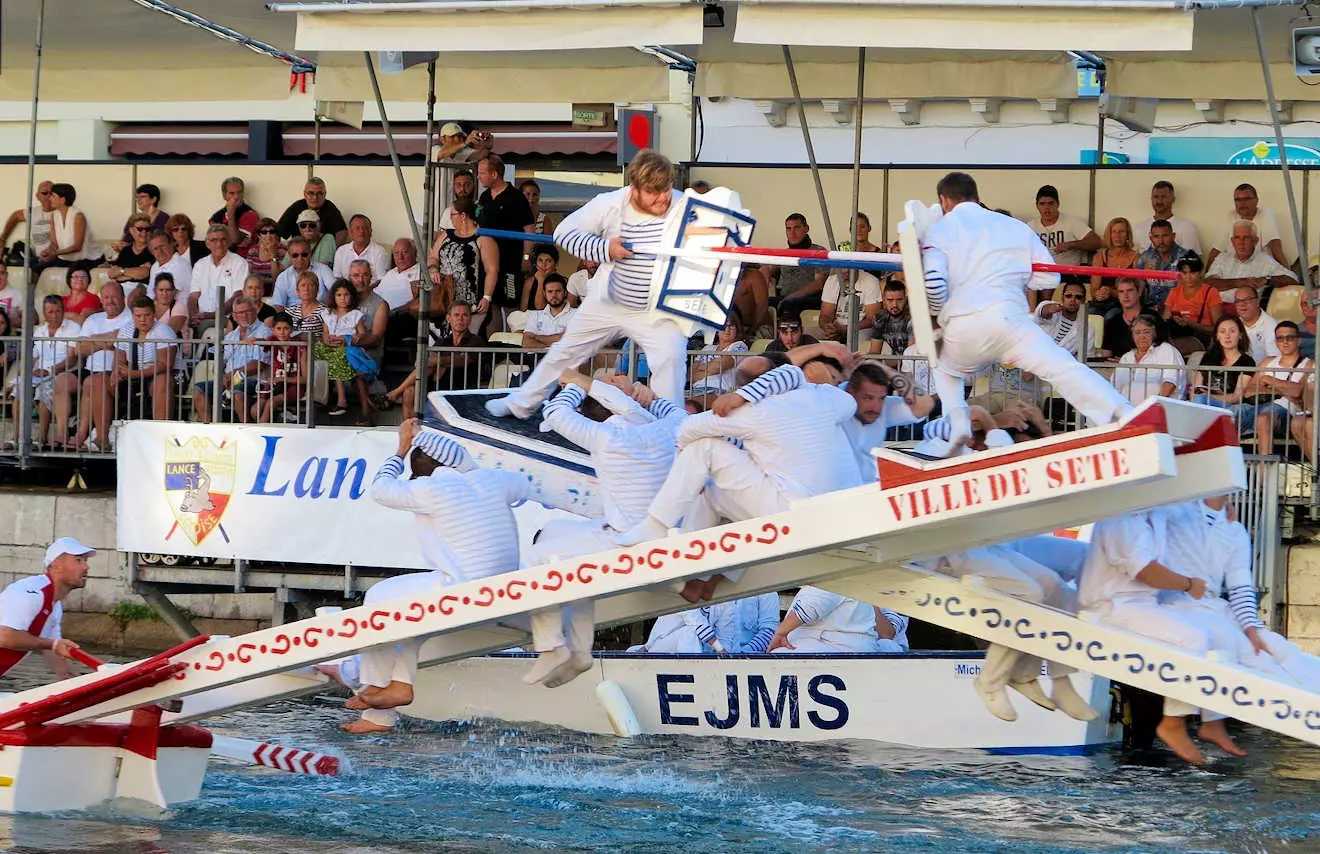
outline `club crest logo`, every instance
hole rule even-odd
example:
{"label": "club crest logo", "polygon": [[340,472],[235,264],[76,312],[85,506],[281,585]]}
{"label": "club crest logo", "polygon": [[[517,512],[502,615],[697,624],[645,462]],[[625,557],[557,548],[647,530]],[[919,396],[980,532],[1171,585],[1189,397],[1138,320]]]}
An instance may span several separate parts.
{"label": "club crest logo", "polygon": [[182,531],[193,546],[198,546],[217,528],[227,543],[229,538],[220,522],[234,490],[237,468],[237,443],[224,439],[218,444],[210,438],[193,436],[181,442],[176,436],[167,444],[164,456],[164,489],[175,523],[166,537],[168,541],[176,531]]}

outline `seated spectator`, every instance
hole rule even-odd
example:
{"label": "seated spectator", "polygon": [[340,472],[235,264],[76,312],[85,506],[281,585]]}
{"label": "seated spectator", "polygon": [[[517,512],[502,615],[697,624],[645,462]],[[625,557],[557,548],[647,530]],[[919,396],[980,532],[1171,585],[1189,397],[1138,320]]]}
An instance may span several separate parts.
{"label": "seated spectator", "polygon": [[[1176,271],[1178,262],[1190,251],[1175,242],[1173,226],[1165,220],[1157,220],[1152,223],[1149,233],[1150,246],[1140,255],[1135,265],[1137,269],[1159,271]],[[1157,279],[1146,279],[1146,301],[1152,306],[1162,306],[1165,298],[1174,286],[1170,281]]]}
{"label": "seated spectator", "polygon": [[294,336],[303,338],[310,341],[318,340],[323,334],[324,326],[321,310],[325,305],[319,296],[320,283],[315,273],[309,270],[299,273],[295,286],[297,300],[284,308],[294,322]]}
{"label": "seated spectator", "polygon": [[[1301,341],[1301,352],[1314,355],[1317,332],[1317,326],[1316,322],[1317,310],[1310,300],[1304,296],[1301,300],[1301,312],[1303,316],[1303,321],[1300,327]],[[1312,267],[1312,281],[1318,281],[1315,277],[1317,273],[1316,268]]]}
{"label": "seated spectator", "polygon": [[279,239],[277,223],[272,218],[264,217],[257,222],[255,229],[255,237],[245,254],[250,274],[259,275],[272,282],[288,263],[286,259],[287,251]]}
{"label": "seated spectator", "polygon": [[[779,297],[778,309],[781,316],[800,316],[801,312],[820,309],[820,295],[824,286],[826,271],[821,268],[794,266],[774,266],[769,273],[769,278]],[[784,222],[788,249],[819,250],[825,248],[814,243],[809,233],[809,226],[805,216],[800,213],[791,213]]]}
{"label": "seated spectator", "polygon": [[79,377],[75,371],[79,358],[79,343],[73,340],[82,334],[81,326],[65,315],[64,302],[58,295],[47,295],[42,302],[43,322],[33,330],[32,368],[34,397],[38,405],[38,431],[33,441],[38,451],[49,439],[53,424],[56,437],[50,446],[55,450],[64,450],[69,440],[68,428],[72,409],[72,400],[79,387]]}
{"label": "seated spectator", "polygon": [[194,265],[189,295],[189,323],[198,334],[215,325],[217,317],[229,311],[232,300],[240,292],[248,274],[247,262],[229,249],[229,233],[225,226],[216,224],[208,227],[206,241],[210,253]]}
{"label": "seated spectator", "polygon": [[260,423],[273,423],[276,412],[280,412],[283,420],[289,420],[288,416],[292,415],[295,422],[300,401],[305,397],[307,377],[307,347],[290,342],[295,322],[286,312],[275,315],[272,326],[272,343],[270,349],[271,361],[258,367],[257,403],[253,405],[253,417]]}
{"label": "seated spectator", "polygon": [[1205,353],[1196,372],[1192,388],[1193,402],[1233,410],[1237,415],[1252,372],[1244,370],[1230,371],[1221,368],[1254,368],[1257,363],[1246,349],[1249,335],[1239,316],[1225,315],[1216,322],[1214,339]]}
{"label": "seated spectator", "polygon": [[[335,255],[337,248],[333,235],[323,233],[319,215],[314,211],[309,210],[299,214],[296,225],[301,238],[306,240],[312,248],[311,256],[314,261],[324,264],[329,267],[333,265]],[[289,262],[286,256],[285,262],[286,266]]]}
{"label": "seated spectator", "polygon": [[527,276],[521,292],[519,311],[532,311],[544,309],[546,305],[544,290],[546,280],[549,275],[557,275],[559,256],[558,249],[553,246],[538,244],[532,248],[530,259],[531,273]]}
{"label": "seated spectator", "polygon": [[245,200],[245,182],[240,178],[232,176],[222,181],[221,190],[225,206],[213,213],[208,221],[209,225],[221,225],[225,227],[229,236],[231,251],[241,256],[246,256],[249,250],[256,241],[256,233],[261,217]]}
{"label": "seated spectator", "polygon": [[[108,282],[101,288],[100,297],[105,310],[89,316],[82,325],[81,336],[87,340],[79,345],[80,353],[85,359],[84,368],[87,376],[82,382],[77,431],[72,449],[99,453],[104,449],[109,450],[109,429],[112,419],[112,401],[116,388],[112,374],[116,361],[117,340],[124,329],[131,329],[134,321],[132,313],[125,311],[123,288],[118,282]],[[91,434],[95,428],[95,439]]]}
{"label": "seated spectator", "polygon": [[1104,318],[1120,308],[1116,294],[1117,286],[1117,279],[1110,279],[1106,277],[1092,287],[1091,298],[1087,304],[1088,314]]}
{"label": "seated spectator", "polygon": [[[471,332],[479,332],[488,315],[490,299],[494,294],[498,276],[499,256],[497,243],[489,236],[478,236],[474,204],[469,197],[455,201],[451,209],[452,227],[437,234],[428,256],[428,270],[431,282],[439,288],[431,294],[431,316],[436,316],[438,309],[446,312],[449,305],[456,301],[476,306]],[[402,288],[397,286],[399,300],[403,297]]]}
{"label": "seated spectator", "polygon": [[[517,185],[527,200],[533,216],[533,229],[532,233],[544,235],[553,235],[555,229],[563,217],[553,213],[548,213],[541,210],[541,187],[534,179],[525,179]],[[533,271],[535,267],[533,262],[530,267]]]}
{"label": "seated spectator", "polygon": [[139,288],[145,288],[151,268],[156,259],[149,247],[150,221],[146,214],[133,214],[128,220],[124,230],[131,235],[130,241],[119,249],[113,261],[105,265],[109,278],[124,285],[126,292],[131,292]]}
{"label": "seated spectator", "polygon": [[21,329],[22,325],[22,311],[25,294],[17,289],[9,287],[8,267],[0,262],[0,308],[6,312],[15,327]]}
{"label": "seated spectator", "polygon": [[[735,290],[733,305],[740,317],[745,318],[750,337],[759,338],[771,338],[775,333],[772,325],[773,317],[770,307],[770,286],[766,276],[760,265],[743,263]],[[585,299],[588,282],[599,266],[593,262],[584,262],[584,268],[573,274],[569,281],[570,298],[576,293],[579,299]]]}
{"label": "seated spectator", "polygon": [[[43,181],[36,187],[35,202],[30,209],[19,208],[13,211],[8,218],[0,237],[0,243],[7,247],[10,236],[26,221],[31,220],[31,246],[26,248],[31,259],[39,259],[41,255],[49,246],[51,238],[51,215],[54,205],[52,189],[54,185],[52,181]],[[20,232],[20,244],[27,238],[21,236],[26,232]]]}
{"label": "seated spectator", "polygon": [[383,344],[389,320],[389,306],[375,291],[376,284],[371,267],[365,260],[356,260],[350,266],[348,280],[358,294],[358,308],[363,314],[365,331],[354,339],[354,344],[363,348],[378,366],[383,365],[384,349]]}
{"label": "seated spectator", "polygon": [[714,341],[703,349],[703,355],[696,356],[689,371],[690,391],[691,396],[716,395],[733,390],[737,383],[735,376],[739,354],[747,354],[750,350],[744,339],[741,321],[735,310],[730,312],[725,324]]}
{"label": "seated spectator", "polygon": [[895,613],[815,587],[802,586],[769,643],[769,652],[802,653],[854,653],[905,652],[908,648],[906,636],[907,619]]}
{"label": "seated spectator", "polygon": [[[1027,223],[1028,227],[1035,231],[1051,254],[1056,265],[1081,266],[1089,263],[1092,253],[1101,248],[1102,240],[1082,218],[1060,212],[1059,192],[1053,185],[1043,185],[1036,192],[1037,217]],[[1064,282],[1075,281],[1085,282],[1086,278],[1071,273],[1061,277]]]}
{"label": "seated spectator", "polygon": [[[271,348],[257,343],[272,338],[271,329],[256,319],[256,310],[248,296],[240,293],[233,300],[233,313],[237,326],[224,336],[222,349],[224,362],[222,375],[219,379],[222,391],[229,392],[233,414],[238,421],[246,422],[250,414],[250,406],[260,379],[260,369],[271,362]],[[214,379],[195,384],[193,392],[193,413],[201,423],[210,423],[218,413],[211,413],[211,402],[214,391]]]}
{"label": "seated spectator", "polygon": [[162,272],[155,281],[154,294],[150,297],[138,297],[152,302],[154,319],[158,322],[167,326],[175,333],[176,337],[181,337],[187,327],[187,298],[179,295],[172,275],[168,272]]}
{"label": "seated spectator", "polygon": [[164,273],[169,273],[177,293],[186,300],[191,287],[191,280],[194,264],[190,262],[187,255],[179,255],[175,251],[173,242],[165,231],[155,231],[148,240],[148,247],[153,257],[153,262],[148,272],[145,288],[141,290],[141,294],[150,297],[154,297],[156,281]]}
{"label": "seated spectator", "polygon": [[1185,363],[1177,349],[1170,344],[1157,339],[1157,322],[1154,316],[1142,314],[1131,325],[1131,333],[1135,346],[1120,358],[1112,379],[1114,386],[1135,405],[1155,396],[1181,397]]}
{"label": "seated spectator", "polygon": [[[242,291],[249,299],[254,307],[257,307],[257,319],[268,326],[272,325],[274,317],[279,313],[277,309],[266,303],[263,295],[270,287],[268,280],[261,276],[249,275],[244,281]],[[226,317],[225,331],[228,332],[236,326],[232,313]]]}
{"label": "seated spectator", "polygon": [[[883,251],[881,247],[873,243],[870,239],[872,228],[868,214],[859,212],[854,224],[857,237],[856,251],[867,252],[879,252]],[[839,246],[841,250],[851,249],[851,241],[847,241]]]}
{"label": "seated spectator", "polygon": [[102,303],[100,297],[89,292],[90,282],[90,273],[83,269],[71,269],[68,275],[69,294],[63,297],[66,315],[80,326],[86,323],[88,317],[102,310]]}
{"label": "seated spectator", "polygon": [[892,354],[900,354],[906,349],[912,337],[912,320],[904,283],[892,277],[885,281],[882,291],[882,308],[875,318],[873,324],[870,351],[874,355],[882,352],[882,345],[887,344]]}
{"label": "seated spectator", "polygon": [[174,252],[181,257],[186,257],[190,268],[211,252],[205,242],[195,238],[195,227],[188,215],[175,213],[167,222],[165,230],[174,243]]}
{"label": "seated spectator", "polygon": [[1277,321],[1261,309],[1261,301],[1258,291],[1253,287],[1248,286],[1237,288],[1234,299],[1236,314],[1241,320],[1246,333],[1246,343],[1253,359],[1258,363],[1268,356],[1277,356],[1279,352],[1274,342],[1274,333]]}
{"label": "seated spectator", "polygon": [[[1085,286],[1075,281],[1062,286],[1061,303],[1049,300],[1039,303],[1035,311],[1036,322],[1051,336],[1055,343],[1080,359],[1082,340],[1081,307],[1085,299]],[[1087,343],[1087,359],[1096,355],[1098,342],[1091,336]]]}
{"label": "seated spectator", "polygon": [[1184,356],[1205,349],[1212,339],[1215,325],[1223,313],[1222,303],[1218,291],[1202,278],[1202,260],[1194,253],[1188,252],[1178,263],[1178,286],[1169,293],[1164,304],[1162,314],[1167,323],[1171,342]]}
{"label": "seated spectator", "polygon": [[327,306],[320,310],[324,333],[321,339],[315,343],[313,353],[315,360],[327,362],[329,379],[334,383],[336,401],[327,413],[332,416],[343,416],[347,410],[347,386],[351,381],[358,391],[360,407],[359,426],[369,424],[371,407],[367,385],[368,379],[375,379],[358,372],[349,361],[347,348],[366,330],[364,316],[357,306],[357,292],[349,282],[341,279],[332,285]]}
{"label": "seated spectator", "polygon": [[287,307],[296,301],[295,285],[302,273],[310,271],[315,275],[319,283],[318,300],[325,301],[328,296],[330,286],[334,283],[335,277],[330,267],[318,261],[313,261],[311,244],[303,238],[295,238],[289,241],[287,256],[291,265],[279,274],[274,283],[270,303],[277,307]]}
{"label": "seated spectator", "polygon": [[[1104,230],[1104,244],[1094,255],[1092,261],[1093,266],[1111,268],[1131,268],[1135,266],[1140,256],[1133,243],[1132,227],[1125,217],[1115,217],[1109,221]],[[1102,283],[1106,282],[1112,285],[1117,277],[1104,277],[1097,275],[1089,278],[1093,291]]]}
{"label": "seated spectator", "polygon": [[51,187],[53,206],[51,213],[51,243],[39,256],[33,269],[44,269],[51,266],[73,266],[88,269],[101,259],[101,253],[96,250],[89,223],[82,211],[74,206],[77,194],[73,186],[66,183],[56,183]]}
{"label": "seated spectator", "polygon": [[168,420],[171,416],[173,397],[173,372],[178,336],[171,327],[157,320],[155,306],[151,299],[142,296],[131,308],[132,325],[120,328],[108,393],[115,398],[117,415],[131,419],[151,418],[157,420]]}
{"label": "seated spectator", "polygon": [[882,293],[880,280],[869,272],[858,271],[855,285],[849,285],[847,271],[827,276],[821,295],[819,326],[826,339],[846,343],[849,319],[851,315],[855,289],[860,305],[858,316],[858,340],[869,342],[872,338],[874,324],[881,311]]}
{"label": "seated spectator", "polygon": [[[446,316],[444,328],[438,331],[432,326],[431,346],[443,349],[429,354],[427,362],[427,374],[436,378],[434,389],[464,389],[480,387],[483,375],[481,354],[470,352],[472,348],[487,347],[484,337],[469,331],[471,322],[471,307],[462,302],[454,302]],[[385,396],[390,403],[402,402],[403,419],[408,420],[415,416],[416,395],[416,374],[415,370]]]}
{"label": "seated spectator", "polygon": [[1141,296],[1141,285],[1137,279],[1121,278],[1117,281],[1116,292],[1119,308],[1106,317],[1103,330],[1103,346],[1100,352],[1101,357],[1114,362],[1133,348],[1134,342],[1130,327],[1142,314],[1147,314],[1156,322],[1156,340],[1163,340],[1165,336],[1165,324],[1154,307],[1142,303]]}
{"label": "seated spectator", "polygon": [[1313,368],[1311,360],[1299,352],[1300,337],[1297,324],[1287,320],[1278,322],[1275,332],[1275,342],[1281,354],[1268,357],[1258,363],[1258,371],[1249,381],[1243,392],[1244,401],[1240,418],[1246,428],[1254,421],[1258,453],[1268,455],[1273,453],[1273,440],[1276,435],[1284,435],[1291,425],[1293,418],[1310,409],[1310,402],[1306,398],[1306,382]]}
{"label": "seated spectator", "polygon": [[[135,204],[137,212],[147,217],[149,221],[149,228],[152,233],[164,229],[170,217],[158,207],[160,200],[161,192],[158,186],[153,184],[142,184],[135,189]],[[132,235],[129,227],[133,223],[131,218],[119,240],[112,242],[109,247],[115,251],[121,250],[132,242]]]}
{"label": "seated spectator", "polygon": [[7,311],[0,307],[0,378],[6,376],[9,370],[17,366],[19,362],[19,349],[21,342],[20,336],[21,330],[15,328]]}
{"label": "seated spectator", "polygon": [[[299,224],[305,221],[301,215],[308,211],[315,213],[320,231],[327,236],[332,237],[335,245],[341,245],[348,240],[348,227],[338,207],[327,196],[327,189],[324,180],[318,177],[311,177],[306,181],[302,198],[292,203],[285,209],[278,222],[279,234],[287,240],[299,234]],[[333,257],[324,262],[333,263]]]}
{"label": "seated spectator", "polygon": [[1167,221],[1171,226],[1173,240],[1187,250],[1202,254],[1202,246],[1198,230],[1191,221],[1174,214],[1173,206],[1176,199],[1174,186],[1168,180],[1159,180],[1153,185],[1150,198],[1153,215],[1136,224],[1133,232],[1137,250],[1144,252],[1150,245],[1149,233],[1153,222],[1160,220]]}
{"label": "seated spectator", "polygon": [[[417,334],[418,316],[420,312],[420,266],[418,262],[416,246],[410,238],[400,238],[394,242],[392,250],[394,266],[381,280],[377,287],[377,293],[389,305],[391,314],[389,335],[391,340],[412,337]],[[443,305],[433,292],[429,307],[429,317],[435,317],[438,312],[447,312],[449,306]]]}
{"label": "seated spectator", "polygon": [[[593,261],[582,260],[579,264],[579,268],[568,277],[568,296],[570,304],[576,309],[587,296],[589,283],[601,265]],[[735,305],[740,305],[744,292],[743,284],[749,265],[744,264],[734,299]],[[761,284],[764,285],[764,277]]]}
{"label": "seated spectator", "polygon": [[545,279],[543,288],[546,304],[544,308],[530,312],[527,325],[522,333],[522,347],[529,349],[545,349],[561,339],[576,310],[567,304],[567,282],[559,273],[552,273]]}
{"label": "seated spectator", "polygon": [[1248,285],[1262,291],[1267,286],[1282,286],[1298,284],[1296,275],[1267,252],[1260,249],[1260,234],[1256,223],[1243,219],[1232,224],[1231,251],[1217,253],[1206,276],[1212,286],[1220,290]]}
{"label": "seated spectator", "polygon": [[361,213],[351,216],[348,225],[349,241],[336,249],[332,266],[335,279],[347,279],[349,266],[354,260],[366,260],[370,264],[373,275],[377,280],[387,272],[391,266],[390,252],[381,245],[373,241],[373,227],[370,218]]}
{"label": "seated spectator", "polygon": [[1212,267],[1218,256],[1228,251],[1231,246],[1237,223],[1244,220],[1254,223],[1264,253],[1273,258],[1281,266],[1287,269],[1289,262],[1283,250],[1276,217],[1269,208],[1259,203],[1257,191],[1252,184],[1242,183],[1235,188],[1233,194],[1234,209],[1228,213],[1226,228],[1215,240],[1209,256],[1209,262]]}
{"label": "seated spectator", "polygon": [[777,338],[766,347],[766,352],[778,352],[785,353],[799,346],[820,343],[814,336],[803,334],[801,319],[794,315],[784,315],[778,320]]}

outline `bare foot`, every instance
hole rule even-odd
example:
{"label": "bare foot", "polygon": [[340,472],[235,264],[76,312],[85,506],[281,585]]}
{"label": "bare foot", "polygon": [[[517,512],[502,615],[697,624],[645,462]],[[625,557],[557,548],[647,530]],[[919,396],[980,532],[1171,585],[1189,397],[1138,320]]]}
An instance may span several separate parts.
{"label": "bare foot", "polygon": [[1204,765],[1206,761],[1204,755],[1191,739],[1187,732],[1184,718],[1165,716],[1156,729],[1156,735],[1162,741],[1181,758],[1193,765]]}
{"label": "bare foot", "polygon": [[313,665],[314,670],[327,676],[340,684],[344,684],[340,676],[338,664],[322,664]]}
{"label": "bare foot", "polygon": [[694,604],[700,601],[704,583],[698,579],[692,579],[686,582],[680,593],[681,596],[687,601]]}
{"label": "bare foot", "polygon": [[724,580],[724,576],[717,574],[707,581],[701,582],[700,599],[707,601],[712,599],[715,590],[720,582]]}
{"label": "bare foot", "polygon": [[358,695],[354,695],[345,702],[345,707],[351,710],[358,711],[364,711],[373,707],[368,704],[364,698]]}
{"label": "bare foot", "polygon": [[1224,719],[1209,721],[1203,721],[1198,731],[1198,737],[1202,740],[1216,745],[1231,755],[1238,757],[1246,757],[1248,752],[1238,746],[1227,731]]}
{"label": "bare foot", "polygon": [[412,685],[402,682],[392,682],[385,688],[370,687],[363,690],[357,697],[365,703],[367,707],[378,709],[389,709],[410,704],[414,697]]}
{"label": "bare foot", "polygon": [[351,734],[368,734],[386,732],[392,731],[393,727],[377,724],[360,718],[351,722],[340,725],[341,730]]}

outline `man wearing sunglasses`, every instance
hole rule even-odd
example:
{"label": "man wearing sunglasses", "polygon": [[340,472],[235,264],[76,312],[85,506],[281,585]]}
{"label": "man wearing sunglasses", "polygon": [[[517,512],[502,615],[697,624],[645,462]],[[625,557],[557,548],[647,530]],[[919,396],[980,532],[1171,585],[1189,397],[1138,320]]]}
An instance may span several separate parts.
{"label": "man wearing sunglasses", "polygon": [[777,338],[766,347],[766,351],[787,353],[797,347],[820,343],[814,336],[803,333],[801,321],[796,317],[786,317],[778,322]]}
{"label": "man wearing sunglasses", "polygon": [[52,228],[52,214],[55,204],[52,192],[53,182],[45,180],[38,185],[36,193],[36,202],[28,212],[21,208],[11,213],[0,237],[0,244],[7,245],[10,235],[30,217],[32,224],[31,245],[28,250],[37,256],[49,248]]}
{"label": "man wearing sunglasses", "polygon": [[313,261],[333,267],[334,260],[337,249],[334,238],[323,233],[319,215],[314,211],[308,210],[300,214],[296,225],[298,230],[294,237],[306,240],[311,248],[311,256]]}
{"label": "man wearing sunglasses", "polygon": [[325,264],[313,260],[311,246],[306,239],[296,238],[289,242],[287,256],[291,265],[276,278],[271,299],[271,305],[285,307],[299,303],[300,299],[296,293],[296,285],[299,274],[310,269],[315,273],[320,283],[317,299],[324,302],[334,281],[333,271]]}

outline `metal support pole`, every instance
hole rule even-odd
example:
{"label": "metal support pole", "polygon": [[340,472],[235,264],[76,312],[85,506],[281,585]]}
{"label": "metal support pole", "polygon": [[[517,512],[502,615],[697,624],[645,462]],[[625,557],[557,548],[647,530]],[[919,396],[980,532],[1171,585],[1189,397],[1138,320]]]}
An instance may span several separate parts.
{"label": "metal support pole", "polygon": [[[391,160],[396,176],[408,222],[421,264],[429,247],[425,244],[414,213],[382,96],[374,63],[370,51],[364,51],[363,55],[377,105]],[[429,328],[428,319],[431,285],[429,275],[419,275],[419,309],[417,325],[417,345],[418,349],[415,365],[416,412],[425,413],[425,396],[427,349]]]}
{"label": "metal support pole", "polygon": [[[32,425],[31,411],[34,401],[31,363],[33,334],[38,317],[36,299],[37,288],[32,273],[32,236],[31,205],[35,195],[35,167],[39,102],[40,76],[42,68],[45,0],[39,0],[35,38],[35,57],[32,101],[30,119],[25,221],[24,266],[26,289],[21,334],[19,399],[16,411],[19,420],[18,449],[20,467],[27,468],[31,451]],[[59,425],[60,435],[68,425]]]}
{"label": "metal support pole", "polygon": [[799,117],[799,121],[825,230],[829,248],[837,249],[828,209],[813,146],[790,48],[784,44],[782,50],[787,71]]}
{"label": "metal support pole", "polygon": [[[859,240],[858,223],[860,208],[860,184],[863,131],[863,112],[865,77],[866,47],[860,47],[858,53],[857,96],[854,111],[855,128],[852,197],[851,248],[855,251],[859,249]],[[860,303],[857,284],[861,272],[854,269],[849,274],[849,288],[851,292],[847,322],[847,346],[852,350],[857,350],[859,345]]]}
{"label": "metal support pole", "polygon": [[322,118],[319,111],[314,110],[314,137],[313,160],[309,169],[309,178],[314,176],[319,165],[319,161],[321,150],[321,138]]}
{"label": "metal support pole", "polygon": [[424,269],[427,254],[435,236],[436,210],[436,200],[434,196],[434,163],[432,159],[435,105],[436,59],[427,62],[428,84],[424,160],[425,170],[424,174],[423,225],[423,235],[426,242],[424,247],[419,247],[418,254]]}
{"label": "metal support pole", "polygon": [[201,632],[196,628],[182,611],[162,592],[153,584],[136,580],[133,585],[135,590],[180,639],[185,640],[200,636]]}
{"label": "metal support pole", "polygon": [[1304,299],[1314,298],[1309,272],[1308,261],[1296,199],[1291,181],[1284,139],[1278,114],[1273,85],[1259,19],[1259,9],[1253,6],[1251,10],[1251,17],[1265,88],[1266,96],[1280,161],[1280,168],[1285,188],[1295,240],[1300,256],[1301,282],[1305,290]]}
{"label": "metal support pole", "polygon": [[214,349],[214,359],[212,371],[212,402],[211,423],[218,423],[220,419],[224,376],[224,367],[223,354],[225,331],[225,321],[224,312],[226,297],[226,289],[222,283],[218,288],[217,295],[218,301],[214,319],[216,334],[216,341]]}

